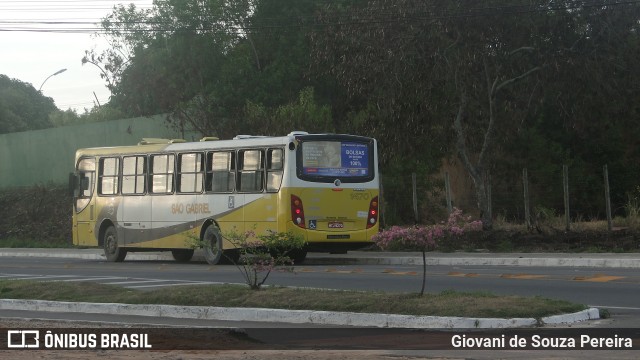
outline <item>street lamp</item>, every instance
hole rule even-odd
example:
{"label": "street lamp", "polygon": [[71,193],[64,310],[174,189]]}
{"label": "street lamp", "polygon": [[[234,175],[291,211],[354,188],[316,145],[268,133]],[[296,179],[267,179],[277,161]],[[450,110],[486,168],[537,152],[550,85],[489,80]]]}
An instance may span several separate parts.
{"label": "street lamp", "polygon": [[66,71],[68,69],[64,68],[60,70],[59,70],[46,78],[41,85],[38,91],[42,91],[41,90],[43,86],[46,82],[48,79],[52,77],[60,74]]}

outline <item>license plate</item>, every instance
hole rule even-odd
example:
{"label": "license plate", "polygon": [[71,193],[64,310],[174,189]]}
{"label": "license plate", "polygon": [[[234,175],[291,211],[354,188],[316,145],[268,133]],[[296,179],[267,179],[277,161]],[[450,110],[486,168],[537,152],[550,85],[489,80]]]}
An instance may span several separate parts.
{"label": "license plate", "polygon": [[335,222],[329,222],[328,224],[328,228],[333,229],[340,229],[344,228],[344,226],[343,222],[339,222],[333,221]]}

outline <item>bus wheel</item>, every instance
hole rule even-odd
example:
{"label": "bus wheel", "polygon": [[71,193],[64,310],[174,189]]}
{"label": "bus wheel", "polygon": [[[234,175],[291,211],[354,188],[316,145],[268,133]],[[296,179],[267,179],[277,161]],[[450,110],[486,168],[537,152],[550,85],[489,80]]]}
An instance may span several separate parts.
{"label": "bus wheel", "polygon": [[121,262],[125,259],[127,252],[126,250],[118,247],[118,243],[117,234],[116,230],[114,226],[109,226],[106,230],[104,234],[103,242],[104,248],[104,253],[107,261],[112,262]]}
{"label": "bus wheel", "polygon": [[178,262],[189,262],[192,258],[194,254],[194,250],[192,249],[176,249],[171,251],[172,253],[173,258]]}
{"label": "bus wheel", "polygon": [[213,225],[208,226],[203,235],[203,241],[205,245],[204,251],[204,255],[205,259],[209,264],[214,265],[219,264],[223,255],[222,240],[222,236],[217,226]]}

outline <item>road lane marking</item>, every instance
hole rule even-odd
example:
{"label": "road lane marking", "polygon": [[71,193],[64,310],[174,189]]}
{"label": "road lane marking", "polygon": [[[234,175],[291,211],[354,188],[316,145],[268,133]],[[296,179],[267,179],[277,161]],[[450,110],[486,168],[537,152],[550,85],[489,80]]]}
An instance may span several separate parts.
{"label": "road lane marking", "polygon": [[383,273],[391,275],[411,275],[413,276],[419,274],[415,271],[397,271],[393,269],[387,269],[383,270]]}
{"label": "road lane marking", "polygon": [[[217,282],[185,282],[181,283],[176,283],[162,284],[146,285],[142,285],[126,286],[126,288],[136,289],[140,288],[161,287],[177,286],[192,285],[220,285],[229,284],[231,283]],[[245,285],[247,284],[243,284],[241,285]]]}
{"label": "road lane marking", "polygon": [[[329,268],[324,271],[327,272],[341,274],[346,274],[361,273],[362,271],[362,269],[344,270],[340,270],[333,268]],[[306,271],[309,272],[311,271]]]}
{"label": "road lane marking", "polygon": [[477,277],[480,276],[476,273],[470,273],[454,272],[450,272],[446,275],[456,277]]}
{"label": "road lane marking", "polygon": [[539,279],[548,278],[548,275],[525,274],[524,274],[504,274],[500,275],[501,278],[514,279]]}
{"label": "road lane marking", "polygon": [[122,277],[88,277],[90,278],[85,277],[83,278],[70,279],[60,280],[56,280],[54,281],[67,282],[74,282],[93,281],[111,280],[116,279],[122,279]]}
{"label": "road lane marking", "polygon": [[593,282],[607,282],[626,278],[622,276],[610,276],[603,274],[597,274],[593,276],[584,276],[574,277],[573,279],[574,281]]}
{"label": "road lane marking", "polygon": [[104,282],[103,284],[114,285],[118,285],[137,284],[165,282],[180,281],[184,281],[182,280],[176,280],[156,279],[122,279],[128,281],[108,282]]}

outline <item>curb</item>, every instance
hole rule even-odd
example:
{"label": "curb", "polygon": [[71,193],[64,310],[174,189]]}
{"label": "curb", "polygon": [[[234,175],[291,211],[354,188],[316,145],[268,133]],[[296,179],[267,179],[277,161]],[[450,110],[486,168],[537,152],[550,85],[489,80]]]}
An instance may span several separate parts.
{"label": "curb", "polygon": [[[565,258],[557,255],[524,254],[517,256],[502,256],[494,254],[475,254],[464,256],[460,256],[453,253],[426,257],[426,265],[431,266],[441,265],[446,266],[519,266],[542,267],[588,267],[611,268],[640,268],[640,253],[624,257],[607,257],[600,254],[586,254],[579,256],[564,254]],[[310,254],[303,264],[310,265],[422,265],[422,257],[409,254],[400,254],[388,253],[383,256],[375,253],[367,254],[361,252],[358,256],[338,254],[327,256],[323,254]],[[71,258],[93,260],[105,260],[101,250],[97,249],[76,250],[76,249],[56,251],[39,249],[0,249],[0,257],[36,257]],[[175,261],[169,252],[134,252],[127,254],[127,260],[142,261]],[[195,252],[192,262],[205,262],[203,253]]]}
{"label": "curb", "polygon": [[[146,316],[210,320],[268,322],[286,323],[389,328],[429,328],[452,329],[469,328],[480,329],[526,327],[534,327],[539,326],[541,322],[533,318],[519,318],[509,319],[420,316],[389,314],[376,314],[340,312],[252,308],[230,308],[218,307],[126,304],[113,303],[60,302],[56,301],[0,299],[0,307],[5,310],[19,310],[53,312],[89,313]],[[599,310],[595,307],[575,313],[551,316],[540,319],[543,324],[568,324],[588,320],[599,319]]]}

